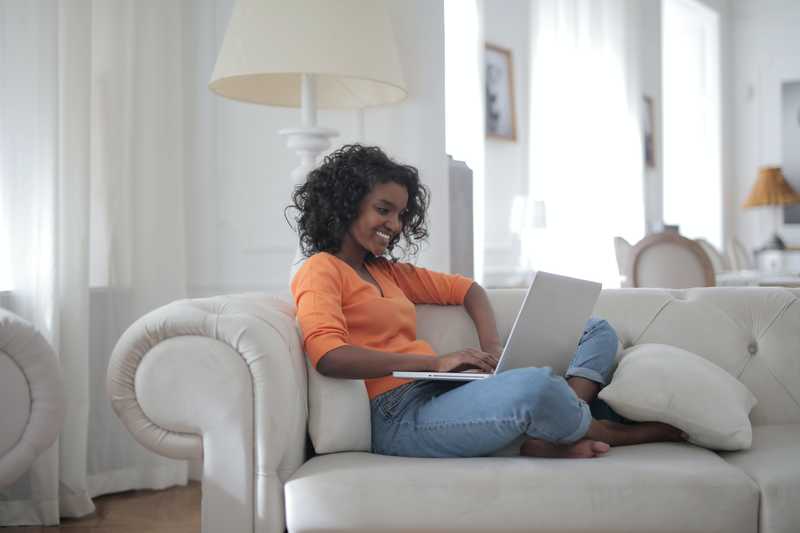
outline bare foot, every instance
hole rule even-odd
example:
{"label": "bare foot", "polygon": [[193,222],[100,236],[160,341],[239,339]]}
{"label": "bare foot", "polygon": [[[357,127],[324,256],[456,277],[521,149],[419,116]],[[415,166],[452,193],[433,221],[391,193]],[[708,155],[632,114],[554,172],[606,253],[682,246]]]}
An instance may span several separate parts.
{"label": "bare foot", "polygon": [[520,451],[521,455],[534,457],[555,458],[590,458],[607,453],[610,447],[607,443],[589,439],[583,439],[575,443],[567,445],[560,445],[547,442],[543,440],[530,438],[526,440],[521,446]]}
{"label": "bare foot", "polygon": [[656,422],[647,422],[632,424],[622,424],[607,420],[597,421],[593,421],[587,434],[587,438],[602,440],[614,446],[638,444],[656,442],[683,442],[689,437],[679,429],[664,423]]}

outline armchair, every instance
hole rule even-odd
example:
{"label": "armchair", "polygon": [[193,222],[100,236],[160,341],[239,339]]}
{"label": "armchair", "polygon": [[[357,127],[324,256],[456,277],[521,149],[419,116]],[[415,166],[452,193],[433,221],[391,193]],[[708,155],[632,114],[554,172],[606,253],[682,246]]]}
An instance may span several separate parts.
{"label": "armchair", "polygon": [[31,324],[7,310],[0,309],[0,488],[11,485],[27,470],[36,459],[55,442],[63,423],[65,412],[65,393],[56,354],[44,338]]}

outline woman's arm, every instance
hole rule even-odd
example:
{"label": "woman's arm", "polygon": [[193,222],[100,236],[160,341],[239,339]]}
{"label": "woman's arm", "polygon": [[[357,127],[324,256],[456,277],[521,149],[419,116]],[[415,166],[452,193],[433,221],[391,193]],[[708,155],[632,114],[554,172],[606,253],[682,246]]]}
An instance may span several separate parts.
{"label": "woman's arm", "polygon": [[486,292],[477,282],[473,282],[466,295],[463,304],[467,312],[472,319],[476,327],[480,343],[481,349],[485,352],[491,353],[499,356],[502,351],[502,348],[496,324],[495,316]]}
{"label": "woman's arm", "polygon": [[478,369],[489,374],[497,365],[497,356],[492,353],[485,353],[472,347],[438,356],[395,353],[385,352],[349,345],[344,345],[331,350],[320,359],[316,368],[323,375],[336,378],[361,379],[382,377],[391,375],[393,371],[416,371],[455,372],[471,369]]}
{"label": "woman's arm", "polygon": [[393,371],[435,371],[436,357],[428,355],[420,355],[384,352],[351,345],[343,345],[328,352],[320,359],[317,365],[317,370],[322,374],[329,377],[352,379],[376,378],[391,375]]}

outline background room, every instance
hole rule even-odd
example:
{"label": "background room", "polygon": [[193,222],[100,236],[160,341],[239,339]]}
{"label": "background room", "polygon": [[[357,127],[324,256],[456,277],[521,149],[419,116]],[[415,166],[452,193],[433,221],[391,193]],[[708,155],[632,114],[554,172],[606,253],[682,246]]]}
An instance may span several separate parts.
{"label": "background room", "polygon": [[[607,288],[629,283],[612,241],[620,236],[632,245],[647,235],[667,229],[709,245],[719,284],[757,284],[765,281],[735,271],[763,269],[778,274],[800,270],[800,255],[791,250],[776,253],[767,243],[774,232],[781,233],[788,247],[798,246],[798,225],[792,222],[796,205],[742,208],[762,166],[781,166],[787,181],[798,189],[796,162],[797,105],[792,92],[800,67],[788,44],[797,40],[790,28],[799,15],[791,2],[738,2],[678,0],[659,2],[482,2],[471,11],[458,2],[445,2],[446,101],[447,150],[474,170],[475,265],[490,286],[524,286],[533,269],[553,270],[602,281]],[[500,50],[510,59],[509,74],[513,135],[495,135],[491,130],[491,62],[486,62]],[[486,81],[486,95],[474,88]],[[740,260],[727,260],[738,249]]]}
{"label": "background room", "polygon": [[[537,269],[603,282],[603,287],[800,286],[800,15],[800,1],[783,0],[379,0],[387,15],[403,99],[342,109],[319,106],[317,125],[339,131],[322,155],[346,143],[377,144],[396,160],[416,166],[431,192],[430,238],[414,262],[421,267],[470,275],[490,289],[526,287]],[[179,300],[250,293],[288,298],[291,270],[296,267],[297,237],[285,217],[300,158],[279,131],[296,128],[305,114],[297,107],[239,102],[208,89],[237,1],[0,0],[0,307],[30,324],[52,348],[63,385],[64,428],[14,482],[0,488],[0,524],[50,524],[95,512],[95,497],[136,489],[161,489],[202,477],[200,463],[157,456],[134,440],[112,410],[106,379],[112,352],[125,331],[141,317]],[[312,55],[326,44],[304,47],[288,31],[284,42],[265,51]],[[29,420],[25,399],[16,422]]]}

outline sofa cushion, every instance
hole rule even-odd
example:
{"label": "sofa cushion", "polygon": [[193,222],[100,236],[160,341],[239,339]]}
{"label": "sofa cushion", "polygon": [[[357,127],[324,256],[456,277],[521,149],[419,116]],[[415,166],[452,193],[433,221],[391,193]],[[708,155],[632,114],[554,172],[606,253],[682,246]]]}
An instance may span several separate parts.
{"label": "sofa cushion", "polygon": [[363,380],[341,379],[327,377],[319,373],[306,358],[309,385],[308,398],[309,405],[308,430],[315,452],[321,454],[348,451],[371,451],[371,441],[370,406],[365,384]]}
{"label": "sofa cushion", "polygon": [[599,397],[606,402],[618,413],[631,420],[665,422],[686,432],[691,442],[708,448],[720,450],[737,450],[750,448],[752,433],[749,414],[756,402],[755,397],[741,382],[713,363],[700,356],[683,349],[663,344],[640,344],[626,351],[615,372],[611,383],[600,392]]}
{"label": "sofa cushion", "polygon": [[746,451],[721,453],[722,458],[744,471],[759,485],[761,492],[760,517],[760,533],[796,533],[800,528],[800,460],[800,424],[783,425],[755,426],[753,430],[753,447]]}
{"label": "sofa cushion", "polygon": [[662,443],[614,448],[605,457],[579,460],[516,458],[427,459],[392,457],[357,452],[318,456],[305,463],[285,484],[287,527],[293,533],[330,530],[364,531],[390,530],[461,531],[536,531],[605,532],[678,531],[742,533],[757,532],[758,487],[744,472],[726,463],[713,452],[686,444]]}

